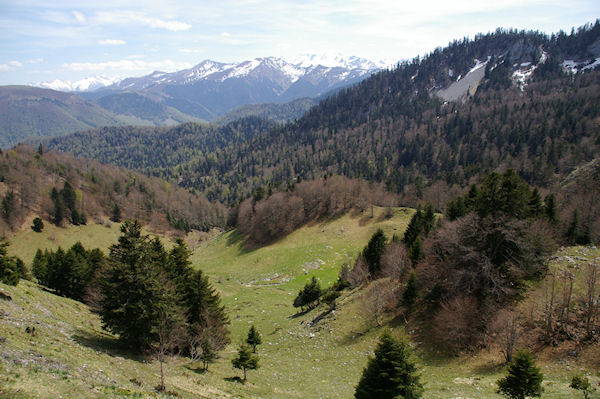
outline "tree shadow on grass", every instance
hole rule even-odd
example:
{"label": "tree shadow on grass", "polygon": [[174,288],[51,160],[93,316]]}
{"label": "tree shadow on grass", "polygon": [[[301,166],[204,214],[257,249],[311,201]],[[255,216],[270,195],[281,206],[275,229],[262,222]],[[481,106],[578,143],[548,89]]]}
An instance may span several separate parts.
{"label": "tree shadow on grass", "polygon": [[238,376],[233,376],[235,377],[224,377],[224,380],[228,382],[233,382],[243,384],[245,384],[245,382],[242,378]]}
{"label": "tree shadow on grass", "polygon": [[86,331],[81,330],[77,330],[75,334],[72,335],[73,340],[79,344],[100,352],[102,352],[114,357],[118,356],[137,361],[142,361],[146,359],[144,355],[135,352],[121,342],[115,337],[107,333],[98,333],[92,334]]}
{"label": "tree shadow on grass", "polygon": [[201,374],[200,375],[207,373],[208,369],[204,369],[203,367],[196,364],[192,364],[188,365],[185,365],[184,367],[189,370],[197,374]]}

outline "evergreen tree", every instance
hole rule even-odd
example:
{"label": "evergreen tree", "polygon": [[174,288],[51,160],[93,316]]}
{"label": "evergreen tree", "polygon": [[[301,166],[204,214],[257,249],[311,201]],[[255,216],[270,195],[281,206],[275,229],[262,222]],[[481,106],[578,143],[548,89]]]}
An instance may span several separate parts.
{"label": "evergreen tree", "polygon": [[433,229],[435,221],[435,214],[433,206],[431,203],[427,203],[425,207],[425,210],[423,216],[423,231],[426,237],[427,236],[428,236],[432,229]]}
{"label": "evergreen tree", "polygon": [[418,262],[424,258],[425,254],[424,255],[423,245],[421,239],[417,236],[416,238],[408,250],[408,256],[414,266],[418,264]]}
{"label": "evergreen tree", "polygon": [[375,357],[370,359],[356,388],[355,399],[391,399],[395,398],[416,399],[421,397],[423,389],[412,354],[408,340],[404,337],[399,340],[395,339],[387,330],[381,337],[375,352]]}
{"label": "evergreen tree", "polygon": [[62,221],[64,217],[64,204],[62,198],[59,194],[55,187],[53,187],[51,192],[50,197],[53,203],[53,216],[52,214],[54,224],[58,226]]}
{"label": "evergreen tree", "polygon": [[44,226],[43,220],[39,217],[35,217],[37,218],[34,218],[32,224],[31,229],[36,232],[40,232],[43,230]]}
{"label": "evergreen tree", "polygon": [[546,196],[544,200],[544,213],[545,215],[551,223],[555,224],[558,222],[558,218],[557,213],[558,215],[556,199],[555,195],[552,193]]}
{"label": "evergreen tree", "polygon": [[417,295],[416,279],[416,275],[414,271],[410,273],[409,278],[402,297],[402,304],[410,309],[416,300],[418,293]]}
{"label": "evergreen tree", "polygon": [[116,202],[113,206],[111,214],[110,220],[116,223],[122,222],[121,221],[121,212],[120,208]]}
{"label": "evergreen tree", "polygon": [[253,370],[259,367],[257,355],[253,355],[249,346],[242,343],[239,348],[237,357],[232,360],[232,366],[243,371],[243,381],[246,381],[247,377],[247,370]]}
{"label": "evergreen tree", "polygon": [[363,250],[363,256],[369,265],[369,271],[372,276],[375,276],[379,271],[381,267],[381,258],[385,250],[386,246],[387,238],[382,230],[378,229],[372,236],[369,241],[367,245]]}
{"label": "evergreen tree", "polygon": [[160,306],[163,295],[162,291],[163,287],[159,278],[160,270],[158,263],[160,256],[152,246],[149,237],[141,234],[141,225],[136,221],[125,221],[121,227],[121,235],[117,243],[110,248],[110,254],[100,282],[102,296],[100,313],[104,328],[119,335],[120,340],[132,347],[138,349],[143,349],[153,342],[155,329],[159,318]]}
{"label": "evergreen tree", "polygon": [[507,376],[497,381],[498,387],[498,392],[506,396],[510,399],[524,399],[527,397],[540,397],[543,390],[541,385],[543,377],[538,367],[536,367],[533,357],[528,351],[523,350],[516,353],[512,361],[508,364]]}
{"label": "evergreen tree", "polygon": [[208,370],[208,366],[211,361],[216,357],[216,354],[212,345],[209,339],[204,339],[201,343],[201,350],[200,359],[203,363],[203,370]]}
{"label": "evergreen tree", "polygon": [[544,210],[544,209],[541,196],[537,187],[535,187],[532,192],[528,203],[531,216],[536,217],[541,216]]}
{"label": "evergreen tree", "polygon": [[322,293],[322,290],[319,282],[314,275],[309,282],[307,282],[294,301],[293,306],[302,308],[305,306],[311,306],[318,301]]}
{"label": "evergreen tree", "polygon": [[409,249],[422,231],[424,218],[423,217],[423,213],[420,207],[419,207],[414,215],[413,215],[405,232],[404,235],[403,241]]}
{"label": "evergreen tree", "polygon": [[21,278],[25,277],[24,263],[20,259],[15,257],[9,256],[7,252],[8,242],[0,240],[0,282],[10,285],[16,286]]}
{"label": "evergreen tree", "polygon": [[579,213],[576,207],[573,211],[571,222],[566,233],[566,236],[570,244],[575,244],[579,243],[581,234],[580,230]]}
{"label": "evergreen tree", "polygon": [[246,343],[252,347],[253,354],[254,353],[256,353],[256,346],[262,344],[262,339],[260,334],[254,325],[252,325],[249,330],[248,335],[246,341]]}

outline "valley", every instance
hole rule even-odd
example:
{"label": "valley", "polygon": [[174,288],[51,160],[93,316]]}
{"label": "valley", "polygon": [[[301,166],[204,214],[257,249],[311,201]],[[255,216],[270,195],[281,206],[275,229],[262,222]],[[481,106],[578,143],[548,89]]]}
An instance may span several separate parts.
{"label": "valley", "polygon": [[[298,317],[292,305],[293,296],[312,275],[317,276],[325,287],[335,282],[341,264],[353,258],[375,230],[381,227],[388,235],[405,230],[413,210],[398,208],[391,219],[383,218],[384,209],[377,209],[373,218],[364,214],[348,214],[332,221],[318,222],[298,230],[277,243],[255,250],[246,250],[235,232],[215,233],[209,239],[191,244],[193,265],[205,271],[222,297],[231,321],[231,343],[205,372],[197,372],[198,365],[186,358],[172,357],[166,364],[166,388],[184,398],[222,398],[233,397],[266,398],[294,397],[303,398],[349,398],[381,331],[366,314],[361,303],[362,290],[344,291],[336,309],[311,326],[310,322],[328,308],[322,305]],[[122,349],[115,337],[101,330],[100,319],[83,304],[66,298],[57,297],[32,283],[23,281],[16,287],[1,285],[2,293],[12,296],[12,301],[1,301],[3,314],[0,335],[7,339],[0,348],[4,376],[0,395],[17,398],[94,397],[154,397],[153,387],[159,382],[158,363],[147,357],[132,354]],[[503,372],[501,355],[493,348],[476,353],[457,356],[440,355],[434,348],[419,345],[416,351],[426,389],[424,398],[462,397],[495,398],[495,381]],[[569,347],[562,345],[557,348],[542,349],[537,355],[545,377],[545,398],[577,398],[579,394],[568,386],[572,372],[592,375],[592,381],[598,380],[594,373],[600,352],[597,345],[586,347],[575,359],[568,355]],[[240,374],[229,364],[238,342],[243,339],[250,325],[255,325],[264,337],[258,348],[261,368],[249,372],[247,384],[227,380]],[[568,259],[593,259],[600,256],[600,250],[575,247],[559,253],[552,267],[563,267]],[[114,230],[99,226],[105,232],[92,230],[95,226],[87,226],[76,235],[83,237],[92,232],[97,239],[109,243],[114,239]],[[416,321],[389,320],[390,328],[414,331]],[[69,244],[67,236],[56,236],[56,243],[65,247]],[[27,335],[25,328],[36,326],[36,336]],[[526,301],[521,307],[527,308],[532,305]]]}

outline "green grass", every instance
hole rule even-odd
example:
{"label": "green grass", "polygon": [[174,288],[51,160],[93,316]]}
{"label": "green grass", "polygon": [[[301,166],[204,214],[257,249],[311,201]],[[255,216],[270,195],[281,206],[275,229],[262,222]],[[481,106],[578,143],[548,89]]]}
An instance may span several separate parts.
{"label": "green grass", "polygon": [[[325,288],[334,282],[342,264],[353,259],[377,228],[383,228],[388,238],[394,233],[401,235],[413,212],[399,208],[392,219],[382,219],[383,209],[377,209],[374,219],[362,214],[344,216],[335,220],[306,226],[272,245],[252,250],[246,249],[236,232],[227,232],[195,245],[192,258],[193,264],[206,272],[221,295],[230,315],[232,342],[205,374],[196,372],[197,366],[184,359],[172,358],[167,367],[167,389],[176,391],[181,397],[288,398],[351,398],[361,373],[377,342],[381,329],[375,327],[363,310],[361,290],[346,291],[339,300],[338,308],[313,326],[308,323],[327,309],[324,305],[297,317],[292,302],[298,291],[311,276],[317,276]],[[158,364],[120,350],[115,338],[101,331],[100,320],[80,303],[53,295],[28,282],[22,282],[17,288],[0,285],[0,289],[14,297],[11,302],[0,300],[0,314],[5,314],[0,321],[0,337],[8,338],[0,347],[0,397],[48,398],[65,397],[154,397],[152,389],[159,381]],[[501,354],[494,348],[472,355],[444,358],[433,348],[426,349],[415,342],[425,384],[425,398],[497,398],[495,381],[504,375]],[[569,358],[541,353],[539,363],[545,376],[544,398],[579,398],[583,395],[567,387],[574,372],[594,374],[597,360],[591,355],[579,362]],[[249,371],[247,384],[234,383],[231,378],[242,374],[230,366],[239,342],[244,339],[251,324],[255,324],[264,338],[258,349],[260,369]],[[111,228],[88,226],[81,232],[66,232],[51,243],[68,247],[66,240],[85,235],[89,229],[99,228],[98,245],[110,245]],[[14,241],[16,253],[25,258],[21,251],[32,251],[25,245],[18,247],[21,237],[31,237],[32,232],[25,232]],[[36,325],[37,337],[26,335],[25,327]],[[402,330],[402,323],[392,320],[389,325],[396,331]],[[564,260],[561,254],[552,267],[558,267]],[[115,240],[119,233],[113,225]],[[591,378],[597,384],[598,376]]]}

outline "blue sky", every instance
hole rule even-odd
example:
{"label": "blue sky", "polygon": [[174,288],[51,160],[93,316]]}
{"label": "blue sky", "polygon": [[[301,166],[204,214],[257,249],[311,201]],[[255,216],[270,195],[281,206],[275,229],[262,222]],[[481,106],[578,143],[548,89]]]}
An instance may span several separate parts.
{"label": "blue sky", "polygon": [[72,0],[39,1],[33,0],[0,0],[0,84],[24,84],[58,79],[75,80],[91,76],[140,76],[156,70],[171,71],[190,67],[206,59],[229,62],[270,55],[290,58],[300,53],[336,52],[373,59],[400,60],[424,54],[455,39],[490,31],[498,27],[538,30],[549,33],[562,29],[568,31],[600,17],[600,1],[541,1],[534,0],[468,1],[332,0],[211,0],[174,1]]}

